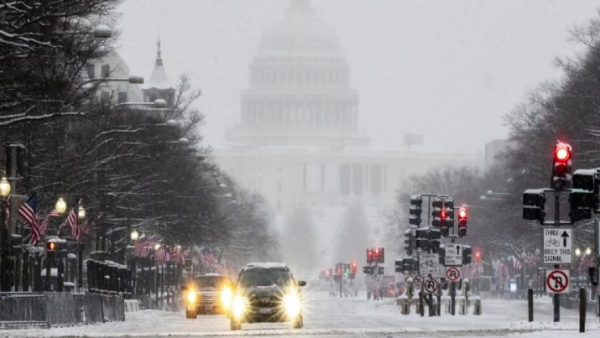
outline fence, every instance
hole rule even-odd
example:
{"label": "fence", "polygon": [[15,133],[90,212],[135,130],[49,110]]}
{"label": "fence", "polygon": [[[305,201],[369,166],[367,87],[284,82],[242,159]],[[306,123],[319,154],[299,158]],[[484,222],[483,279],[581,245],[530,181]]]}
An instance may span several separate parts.
{"label": "fence", "polygon": [[46,327],[61,326],[68,326],[83,323],[90,324],[111,321],[125,321],[125,311],[124,300],[122,296],[112,295],[88,294],[58,293],[0,293],[0,328],[32,326],[42,326]]}

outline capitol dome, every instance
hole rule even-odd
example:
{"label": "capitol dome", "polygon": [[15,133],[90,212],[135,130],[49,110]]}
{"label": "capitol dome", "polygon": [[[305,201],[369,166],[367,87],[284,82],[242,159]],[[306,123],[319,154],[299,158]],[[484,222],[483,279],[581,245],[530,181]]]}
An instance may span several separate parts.
{"label": "capitol dome", "polygon": [[341,56],[340,40],[334,28],[317,15],[315,9],[311,7],[309,0],[292,0],[291,4],[286,12],[286,17],[284,21],[274,24],[265,31],[259,49],[259,56],[292,55],[307,54],[311,56]]}
{"label": "capitol dome", "polygon": [[283,21],[273,25],[264,32],[257,52],[250,65],[250,87],[241,94],[241,124],[228,134],[228,140],[238,144],[251,144],[261,146],[284,145],[288,146],[307,145],[326,147],[362,146],[368,145],[368,138],[359,131],[358,93],[350,87],[350,67],[341,49],[340,40],[334,28],[319,17],[308,0],[291,0]]}

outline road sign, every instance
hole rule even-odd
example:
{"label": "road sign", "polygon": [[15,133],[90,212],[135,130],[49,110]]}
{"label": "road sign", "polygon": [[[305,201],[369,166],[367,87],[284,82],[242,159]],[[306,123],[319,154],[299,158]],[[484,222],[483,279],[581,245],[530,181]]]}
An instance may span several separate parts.
{"label": "road sign", "polygon": [[423,279],[421,276],[415,276],[413,280],[414,285],[417,286],[417,287],[422,285]]}
{"label": "road sign", "polygon": [[447,279],[451,281],[455,281],[459,279],[460,277],[460,270],[454,267],[451,267],[447,269],[446,274]]}
{"label": "road sign", "polygon": [[462,266],[463,260],[463,253],[461,244],[447,243],[445,246],[445,257],[444,266]]}
{"label": "road sign", "polygon": [[572,229],[558,228],[544,228],[543,242],[544,248],[543,263],[548,264],[567,264],[571,263],[572,253],[572,241],[573,237],[572,233]]}
{"label": "road sign", "polygon": [[420,275],[435,275],[439,274],[439,255],[436,253],[432,254],[426,253],[420,253],[420,259],[419,264],[420,262],[419,271]]}
{"label": "road sign", "polygon": [[429,294],[433,294],[437,292],[438,288],[438,283],[436,279],[429,277],[424,280],[423,289],[424,292]]}
{"label": "road sign", "polygon": [[547,270],[546,273],[546,288],[549,293],[569,293],[569,270]]}

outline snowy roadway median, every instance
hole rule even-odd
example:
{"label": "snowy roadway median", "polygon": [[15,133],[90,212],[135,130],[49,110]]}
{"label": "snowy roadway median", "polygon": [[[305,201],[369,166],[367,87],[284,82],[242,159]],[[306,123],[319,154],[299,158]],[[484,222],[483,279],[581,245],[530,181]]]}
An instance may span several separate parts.
{"label": "snowy roadway median", "polygon": [[413,313],[407,316],[401,315],[399,307],[395,306],[395,300],[373,301],[367,302],[363,293],[357,298],[329,298],[327,293],[307,294],[307,304],[305,310],[305,329],[293,330],[289,324],[244,324],[242,331],[230,332],[229,321],[223,316],[201,316],[196,320],[186,320],[183,313],[155,311],[142,311],[127,314],[126,322],[117,322],[105,324],[46,329],[4,330],[0,331],[0,337],[178,337],[267,336],[322,337],[479,337],[486,336],[503,337],[536,338],[558,336],[562,338],[575,337],[597,337],[600,332],[600,325],[595,317],[588,317],[588,332],[581,334],[577,333],[578,323],[577,315],[574,311],[562,310],[561,323],[552,323],[552,308],[549,299],[544,298],[536,303],[536,321],[530,324],[526,320],[527,303],[522,301],[484,300],[483,307],[485,313],[481,316],[461,316],[421,317]]}

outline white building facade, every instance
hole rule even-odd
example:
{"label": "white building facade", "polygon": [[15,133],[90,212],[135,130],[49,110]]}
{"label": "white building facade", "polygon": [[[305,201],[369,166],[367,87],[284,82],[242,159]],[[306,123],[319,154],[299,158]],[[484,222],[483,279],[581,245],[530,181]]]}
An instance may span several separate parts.
{"label": "white building facade", "polygon": [[359,93],[350,86],[350,68],[335,30],[318,16],[308,0],[291,0],[283,22],[275,24],[266,31],[250,67],[251,77],[249,88],[241,93],[241,122],[227,134],[228,146],[216,149],[215,154],[220,164],[245,188],[262,194],[280,216],[300,205],[310,207],[319,218],[317,222],[326,228],[337,227],[341,216],[348,205],[359,203],[365,206],[373,227],[382,226],[384,210],[395,203],[395,196],[401,181],[412,174],[418,174],[435,166],[476,164],[476,157],[418,151],[420,147],[376,149],[369,146],[369,139],[360,129]]}

